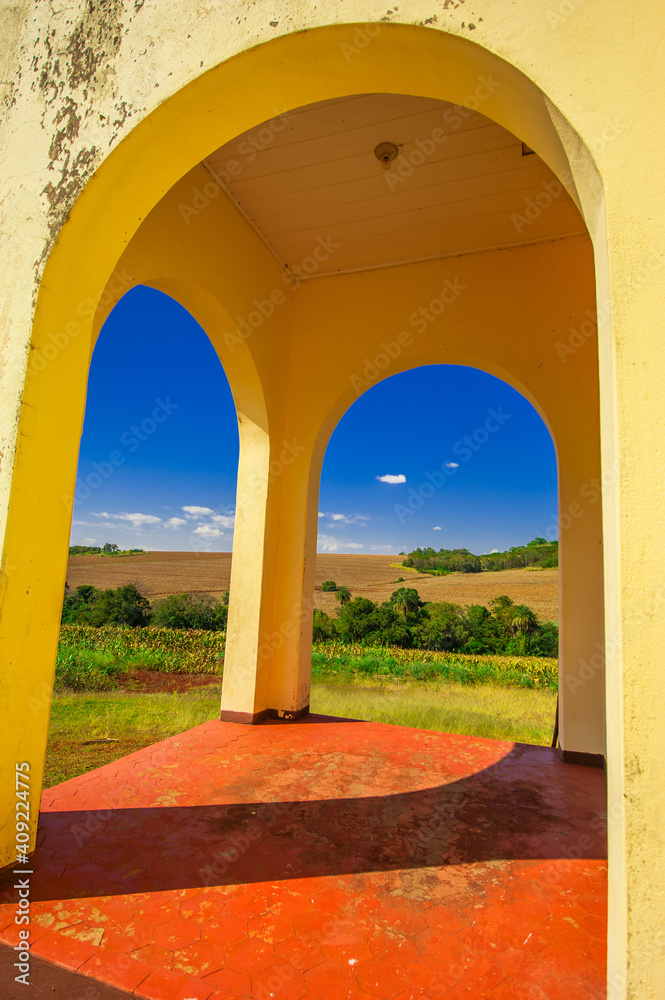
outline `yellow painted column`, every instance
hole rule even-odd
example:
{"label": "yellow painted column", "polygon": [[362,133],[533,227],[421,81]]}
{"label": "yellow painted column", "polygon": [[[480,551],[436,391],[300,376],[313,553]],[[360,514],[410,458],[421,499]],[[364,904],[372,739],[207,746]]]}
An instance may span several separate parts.
{"label": "yellow painted column", "polygon": [[[269,717],[292,720],[308,713],[311,658],[312,603],[316,542],[316,517],[312,526],[310,486],[314,485],[318,496],[318,479],[311,476],[311,449],[302,437],[274,432],[272,439],[240,417],[240,450],[233,557],[221,711],[221,720],[253,724]],[[316,495],[312,502],[316,511]]]}
{"label": "yellow painted column", "polygon": [[[609,212],[610,284],[598,290],[603,381],[603,442],[605,562],[605,585],[607,612],[608,819],[609,862],[608,995],[612,1000],[655,1000],[665,995],[665,672],[663,665],[663,620],[665,613],[665,570],[661,542],[665,529],[663,426],[665,422],[665,204],[659,171],[646,171],[631,184],[628,162],[646,162],[635,155],[634,141],[626,150],[626,165]],[[625,221],[628,213],[640,232],[626,239]]]}
{"label": "yellow painted column", "polygon": [[599,450],[581,470],[573,455],[560,463],[559,504],[559,573],[560,577],[559,616],[560,633],[559,654],[559,749],[565,762],[603,766],[605,761],[605,665],[602,530],[602,476],[599,465]]}

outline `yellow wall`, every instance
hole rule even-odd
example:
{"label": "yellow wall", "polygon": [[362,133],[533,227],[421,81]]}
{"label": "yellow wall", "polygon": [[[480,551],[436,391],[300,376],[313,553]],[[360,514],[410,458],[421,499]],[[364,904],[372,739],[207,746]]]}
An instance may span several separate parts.
{"label": "yellow wall", "polygon": [[[71,511],[61,497],[72,492],[93,326],[91,311],[139,224],[173,185],[219,144],[284,109],[344,94],[395,91],[464,102],[484,73],[500,81],[485,113],[527,141],[559,174],[569,167],[594,246],[598,310],[607,646],[608,779],[610,791],[610,980],[615,997],[659,998],[665,988],[665,951],[653,928],[665,908],[665,785],[663,770],[665,693],[658,625],[663,603],[661,539],[664,527],[662,426],[665,212],[661,107],[665,66],[656,49],[663,27],[663,8],[654,0],[636,5],[529,0],[517,8],[510,0],[477,0],[471,17],[459,5],[433,10],[422,0],[407,0],[391,13],[367,0],[325,0],[317,6],[276,0],[268,15],[263,5],[243,6],[239,19],[226,5],[113,5],[92,9],[81,0],[63,12],[32,2],[4,6],[9,20],[0,45],[7,109],[1,124],[2,176],[14,178],[3,202],[4,250],[0,287],[3,410],[0,415],[0,531],[3,537],[1,634],[2,766],[30,757],[38,786]],[[265,531],[269,534],[282,500],[266,497]],[[26,378],[26,364],[42,357],[48,346],[47,366]],[[308,321],[295,301],[294,338]],[[5,820],[0,834],[6,849],[11,832]],[[565,364],[585,363],[583,348]],[[217,306],[211,303],[206,328],[214,323]],[[557,439],[564,487],[561,430]],[[284,412],[285,429],[297,417]]]}

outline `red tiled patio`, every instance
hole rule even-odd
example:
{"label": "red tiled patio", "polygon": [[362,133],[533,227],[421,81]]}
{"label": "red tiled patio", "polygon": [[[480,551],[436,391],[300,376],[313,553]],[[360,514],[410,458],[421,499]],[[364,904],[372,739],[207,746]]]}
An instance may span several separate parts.
{"label": "red tiled patio", "polygon": [[[299,1000],[302,996],[324,1000],[463,1000],[598,1000],[605,995],[605,780],[601,771],[561,762],[550,749],[376,724],[311,716],[300,722],[248,726],[212,721],[43,792],[40,838],[31,876],[31,951],[35,957],[82,974],[134,996],[156,1000]],[[7,946],[17,943],[14,901],[0,905],[0,938]]]}

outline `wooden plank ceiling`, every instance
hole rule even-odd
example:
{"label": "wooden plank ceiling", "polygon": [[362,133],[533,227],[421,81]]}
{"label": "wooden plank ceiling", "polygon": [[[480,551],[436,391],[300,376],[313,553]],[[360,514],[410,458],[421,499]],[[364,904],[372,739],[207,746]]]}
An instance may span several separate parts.
{"label": "wooden plank ceiling", "polygon": [[[534,152],[524,156],[520,139],[479,113],[436,100],[384,94],[368,94],[338,99],[293,110],[233,140],[210,155],[203,164],[225,189],[276,256],[295,274],[322,241],[337,245],[316,268],[316,275],[360,270],[524,244],[586,233],[585,225],[575,205],[544,162]],[[393,142],[400,152],[387,171],[375,157],[374,148],[383,141]]]}

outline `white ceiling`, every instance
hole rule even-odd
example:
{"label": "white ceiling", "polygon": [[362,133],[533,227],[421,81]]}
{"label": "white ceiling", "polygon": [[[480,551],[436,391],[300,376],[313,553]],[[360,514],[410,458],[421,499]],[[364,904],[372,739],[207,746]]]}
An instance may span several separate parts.
{"label": "white ceiling", "polygon": [[[536,154],[523,155],[522,141],[481,114],[440,101],[396,95],[372,94],[338,99],[304,107],[275,118],[214,151],[204,163],[284,266],[302,275],[301,265],[323,244],[328,247],[327,255],[320,249],[314,276],[373,268],[549,240],[587,232],[579,212],[555,176]],[[386,171],[374,155],[375,146],[385,140],[398,145],[399,154]]]}

